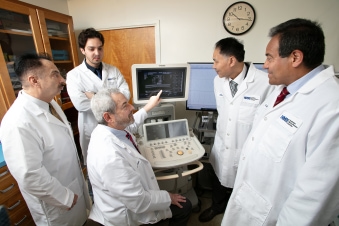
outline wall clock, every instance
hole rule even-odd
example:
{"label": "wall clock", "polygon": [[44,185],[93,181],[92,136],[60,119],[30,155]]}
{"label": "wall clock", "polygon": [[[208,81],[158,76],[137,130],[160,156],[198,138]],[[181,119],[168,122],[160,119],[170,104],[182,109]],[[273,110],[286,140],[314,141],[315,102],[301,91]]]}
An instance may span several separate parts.
{"label": "wall clock", "polygon": [[223,16],[223,25],[227,32],[234,35],[241,35],[247,32],[251,29],[254,24],[256,16],[255,10],[254,9],[252,5],[247,2],[241,1],[240,2],[236,2],[229,6],[226,10]]}

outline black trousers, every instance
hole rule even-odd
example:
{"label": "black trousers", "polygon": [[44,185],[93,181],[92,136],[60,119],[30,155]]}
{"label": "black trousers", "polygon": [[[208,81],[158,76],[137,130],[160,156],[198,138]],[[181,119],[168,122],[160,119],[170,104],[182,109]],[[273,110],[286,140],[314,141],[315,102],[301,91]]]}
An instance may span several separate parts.
{"label": "black trousers", "polygon": [[170,207],[172,214],[172,218],[166,219],[152,225],[161,226],[186,226],[191,214],[192,210],[192,205],[189,199],[188,200],[187,198],[185,203],[180,203],[183,207],[184,208],[179,208],[179,207],[175,205],[171,205]]}
{"label": "black trousers", "polygon": [[213,167],[210,167],[209,172],[210,178],[211,176],[212,186],[212,209],[217,212],[222,213],[226,210],[226,207],[229,199],[233,190],[233,188],[224,187],[220,182],[217,176],[214,171]]}

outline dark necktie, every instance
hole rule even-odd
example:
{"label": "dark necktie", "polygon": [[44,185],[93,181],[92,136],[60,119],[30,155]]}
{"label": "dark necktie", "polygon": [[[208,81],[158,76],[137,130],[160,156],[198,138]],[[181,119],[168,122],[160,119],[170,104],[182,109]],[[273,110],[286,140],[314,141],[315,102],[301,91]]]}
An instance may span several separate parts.
{"label": "dark necktie", "polygon": [[234,97],[235,93],[236,95],[237,89],[238,84],[232,80],[229,82],[229,83],[231,91],[232,97]]}
{"label": "dark necktie", "polygon": [[126,135],[126,137],[131,141],[133,145],[139,153],[140,153],[140,152],[132,137],[130,133],[128,133],[125,129]]}
{"label": "dark necktie", "polygon": [[62,122],[63,122],[63,121],[60,116],[56,111],[52,105],[53,104],[49,103],[49,109],[52,115],[54,116]]}
{"label": "dark necktie", "polygon": [[275,106],[284,100],[285,98],[289,93],[286,87],[284,87],[281,92],[278,96],[274,104],[274,106]]}
{"label": "dark necktie", "polygon": [[100,68],[96,68],[95,70],[95,74],[101,79],[102,79],[101,69]]}

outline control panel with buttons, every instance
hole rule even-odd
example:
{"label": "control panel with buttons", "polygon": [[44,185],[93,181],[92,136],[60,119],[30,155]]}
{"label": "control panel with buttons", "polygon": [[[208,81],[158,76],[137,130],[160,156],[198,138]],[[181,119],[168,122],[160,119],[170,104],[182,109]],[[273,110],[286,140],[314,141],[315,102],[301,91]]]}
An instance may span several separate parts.
{"label": "control panel with buttons", "polygon": [[171,168],[187,164],[200,159],[204,155],[205,151],[202,145],[193,133],[189,134],[188,124],[187,119],[181,119],[177,120],[174,120],[152,123],[143,124],[143,132],[144,136],[138,139],[138,147],[144,157],[148,159],[153,168]]}

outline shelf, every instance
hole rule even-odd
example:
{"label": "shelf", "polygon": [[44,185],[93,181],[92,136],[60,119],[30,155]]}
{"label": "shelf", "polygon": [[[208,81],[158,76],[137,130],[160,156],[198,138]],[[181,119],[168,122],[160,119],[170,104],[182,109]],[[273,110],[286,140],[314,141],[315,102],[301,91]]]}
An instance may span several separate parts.
{"label": "shelf", "polygon": [[66,110],[73,107],[73,106],[72,102],[69,102],[62,104],[62,109],[65,110]]}
{"label": "shelf", "polygon": [[19,30],[8,30],[0,29],[0,32],[3,33],[12,34],[17,35],[28,36],[32,37],[32,35],[33,37],[32,32],[21,30],[23,31]]}
{"label": "shelf", "polygon": [[49,36],[48,35],[49,39],[58,40],[65,41],[69,41],[69,38],[67,37],[63,37],[53,36]]}

